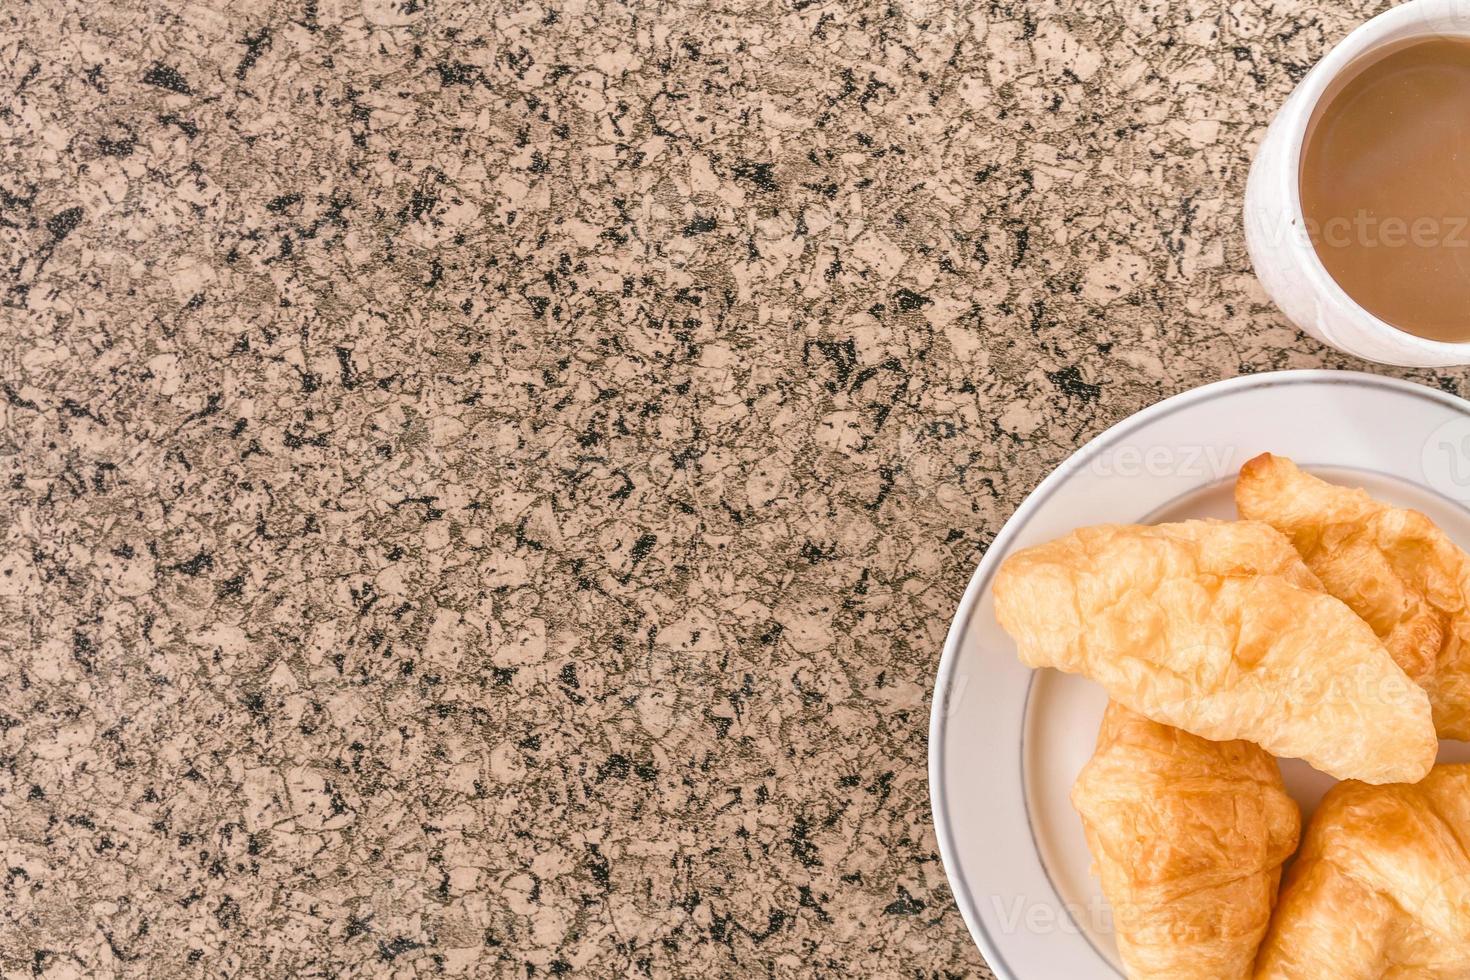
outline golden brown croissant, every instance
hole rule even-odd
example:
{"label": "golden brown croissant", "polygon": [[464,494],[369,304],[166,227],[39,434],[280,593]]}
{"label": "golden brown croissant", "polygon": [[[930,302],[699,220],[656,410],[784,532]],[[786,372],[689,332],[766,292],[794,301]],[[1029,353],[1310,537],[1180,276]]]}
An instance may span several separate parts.
{"label": "golden brown croissant", "polygon": [[1301,758],[1330,775],[1376,783],[1420,780],[1432,765],[1438,748],[1427,697],[1397,666],[1367,624],[1325,592],[1286,539],[1264,523],[1191,521],[1150,527],[1110,525],[1084,529],[1008,557],[993,586],[997,619],[1015,640],[1023,663],[1081,673],[1102,684],[1113,698],[1148,717],[1216,741],[1246,738],[1278,756]]}
{"label": "golden brown croissant", "polygon": [[1302,848],[1292,868],[1258,960],[1258,977],[1270,980],[1411,980],[1464,980],[1470,972],[1470,765],[1441,765],[1417,785],[1368,786],[1357,782],[1340,783],[1327,794],[1309,825]]}
{"label": "golden brown croissant", "polygon": [[1300,810],[1285,791],[1277,764],[1262,748],[1245,741],[1213,742],[1146,719],[1113,701],[1104,716],[1096,751],[1073,787],[1072,802],[1081,815],[1095,867],[1114,916],[1116,942],[1130,980],[1244,980],[1248,978],[1276,898],[1282,864],[1296,848],[1300,827]]}
{"label": "golden brown croissant", "polygon": [[1395,660],[1429,695],[1439,733],[1448,738],[1470,739],[1470,558],[1423,514],[1376,501],[1363,490],[1332,485],[1300,470],[1291,460],[1265,453],[1243,465],[1235,491],[1237,506],[1243,518],[1264,521],[1284,533],[1325,587],[1371,625]]}

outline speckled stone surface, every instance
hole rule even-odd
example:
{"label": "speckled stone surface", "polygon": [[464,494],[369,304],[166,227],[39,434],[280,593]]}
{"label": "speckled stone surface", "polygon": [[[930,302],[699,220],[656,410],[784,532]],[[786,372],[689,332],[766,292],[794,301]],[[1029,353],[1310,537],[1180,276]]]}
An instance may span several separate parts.
{"label": "speckled stone surface", "polygon": [[[1090,434],[1162,396],[1242,371],[1353,363],[1302,338],[1278,317],[1252,278],[1238,221],[1248,159],[1270,113],[1319,54],[1378,5],[1273,3],[741,2],[717,5],[330,0],[237,4],[11,0],[0,6],[0,516],[0,970],[6,977],[688,976],[987,977],[948,893],[928,810],[925,768],[928,689],[951,613],[971,569],[1024,492]],[[1463,374],[1407,374],[1460,391]]]}

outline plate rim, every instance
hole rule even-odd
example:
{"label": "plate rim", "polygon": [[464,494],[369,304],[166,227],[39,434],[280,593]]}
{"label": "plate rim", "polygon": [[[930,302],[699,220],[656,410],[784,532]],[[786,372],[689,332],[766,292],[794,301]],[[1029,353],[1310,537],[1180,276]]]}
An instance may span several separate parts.
{"label": "plate rim", "polygon": [[928,777],[931,816],[947,881],[968,932],[998,980],[1020,980],[992,938],[965,881],[959,876],[956,844],[943,781],[945,730],[949,714],[946,708],[961,643],[991,576],[1011,541],[1058,485],[1070,478],[1070,462],[1083,454],[1091,455],[1140,426],[1194,404],[1246,389],[1294,385],[1338,385],[1376,387],[1436,402],[1470,417],[1470,401],[1418,382],[1361,371],[1322,369],[1293,369],[1238,376],[1211,382],[1174,394],[1121,419],[1093,437],[1059,462],[1026,496],[1006,520],[975,567],[954,613],[942,650],[932,690],[928,734]]}

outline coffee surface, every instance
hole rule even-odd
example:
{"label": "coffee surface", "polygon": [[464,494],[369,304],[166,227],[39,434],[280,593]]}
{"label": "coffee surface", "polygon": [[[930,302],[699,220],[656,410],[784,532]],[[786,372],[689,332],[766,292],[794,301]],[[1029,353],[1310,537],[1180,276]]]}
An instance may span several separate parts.
{"label": "coffee surface", "polygon": [[1314,247],[1330,274],[1357,303],[1397,328],[1432,340],[1470,341],[1470,39],[1436,37],[1410,41],[1370,55],[1348,69],[1323,96],[1309,124],[1301,159],[1300,186],[1303,211]]}

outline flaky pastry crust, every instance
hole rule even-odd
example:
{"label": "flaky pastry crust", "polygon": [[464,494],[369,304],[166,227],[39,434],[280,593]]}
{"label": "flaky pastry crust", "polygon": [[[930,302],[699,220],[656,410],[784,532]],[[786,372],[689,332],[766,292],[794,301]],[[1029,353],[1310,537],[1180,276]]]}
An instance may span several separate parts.
{"label": "flaky pastry crust", "polygon": [[1426,695],[1394,662],[1369,626],[1324,590],[1285,538],[1266,524],[1255,522],[1189,521],[1155,526],[1109,525],[1087,528],[1010,556],[999,570],[993,590],[997,619],[1015,640],[1023,663],[1083,674],[1101,684],[1113,699],[1152,719],[1215,741],[1247,739],[1278,756],[1301,758],[1330,775],[1376,783],[1420,780],[1433,764],[1438,744]]}
{"label": "flaky pastry crust", "polygon": [[1259,955],[1257,976],[1266,980],[1462,980],[1470,975],[1470,770],[1470,765],[1441,765],[1416,785],[1369,786],[1356,782],[1339,783],[1326,795],[1311,821]]}
{"label": "flaky pastry crust", "polygon": [[1246,741],[1213,742],[1149,720],[1113,701],[1104,716],[1096,750],[1073,787],[1072,801],[1082,818],[1095,869],[1113,912],[1116,942],[1130,980],[1244,980],[1249,977],[1276,898],[1282,864],[1296,848],[1300,827],[1300,810],[1285,791],[1277,764],[1264,750]]}
{"label": "flaky pastry crust", "polygon": [[1397,663],[1428,692],[1440,736],[1470,740],[1470,558],[1424,514],[1377,501],[1363,490],[1334,485],[1302,471],[1291,460],[1266,453],[1249,460],[1241,470],[1234,494],[1242,517],[1268,523],[1286,535],[1328,592],[1340,599],[1371,626]]}

